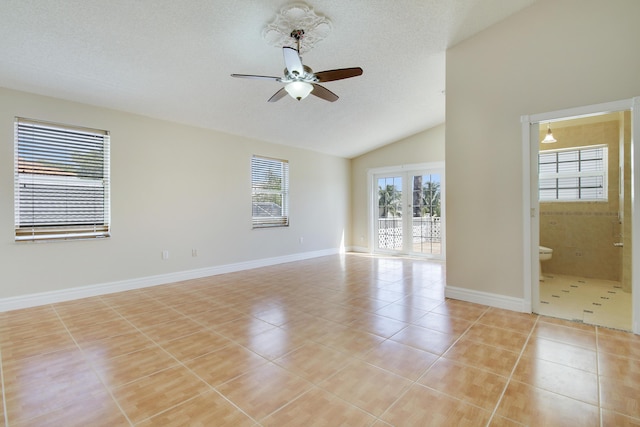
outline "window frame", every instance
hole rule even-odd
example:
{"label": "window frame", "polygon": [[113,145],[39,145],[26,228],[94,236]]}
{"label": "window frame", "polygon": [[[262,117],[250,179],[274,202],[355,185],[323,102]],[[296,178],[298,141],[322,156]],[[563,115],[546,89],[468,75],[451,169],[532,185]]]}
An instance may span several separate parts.
{"label": "window frame", "polygon": [[14,237],[16,242],[51,241],[107,238],[111,235],[110,152],[110,133],[107,131],[19,117],[15,117],[14,126]]}
{"label": "window frame", "polygon": [[[288,160],[280,159],[257,155],[252,155],[250,169],[251,191],[252,229],[258,229],[280,227],[288,227],[290,222],[289,211],[289,164]],[[280,210],[279,215],[256,215],[257,210],[256,203],[267,203],[273,206],[273,209],[266,206],[261,210],[267,214],[277,206]],[[273,179],[280,179],[280,189],[265,188],[270,178]],[[278,171],[274,175],[270,175],[272,171],[268,165],[277,166]],[[277,203],[278,198],[281,203],[279,206]],[[277,200],[269,202],[270,199]]]}
{"label": "window frame", "polygon": [[[561,202],[608,202],[608,176],[609,172],[608,157],[608,144],[596,144],[592,145],[556,149],[540,150],[538,156],[538,189],[539,201],[548,203]],[[602,177],[602,197],[581,197],[581,192],[589,187],[582,185],[582,178],[592,178],[595,177]],[[592,161],[594,159],[587,159],[583,160],[581,157],[583,151],[602,149],[602,159],[596,159],[602,162],[602,170],[580,170],[583,162]],[[578,156],[578,171],[566,172],[558,171],[558,166],[561,162],[558,158],[559,153],[577,152]],[[562,198],[559,193],[562,188],[559,183],[559,179],[578,179],[578,186],[574,188],[578,194],[578,198]],[[541,168],[540,155],[552,154],[556,154],[556,172],[542,172]],[[544,198],[542,195],[542,181],[550,179],[555,179],[555,198]],[[547,164],[555,164],[551,162]],[[554,189],[550,187],[548,190]]]}

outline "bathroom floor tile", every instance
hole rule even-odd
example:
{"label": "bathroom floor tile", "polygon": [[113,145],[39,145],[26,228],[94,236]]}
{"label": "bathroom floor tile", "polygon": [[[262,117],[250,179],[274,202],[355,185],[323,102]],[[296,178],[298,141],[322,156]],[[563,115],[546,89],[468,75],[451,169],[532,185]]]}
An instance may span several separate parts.
{"label": "bathroom floor tile", "polygon": [[597,325],[631,331],[631,294],[622,290],[619,282],[557,274],[553,274],[545,274],[545,280],[540,282],[540,297],[539,314],[577,321],[592,325]]}

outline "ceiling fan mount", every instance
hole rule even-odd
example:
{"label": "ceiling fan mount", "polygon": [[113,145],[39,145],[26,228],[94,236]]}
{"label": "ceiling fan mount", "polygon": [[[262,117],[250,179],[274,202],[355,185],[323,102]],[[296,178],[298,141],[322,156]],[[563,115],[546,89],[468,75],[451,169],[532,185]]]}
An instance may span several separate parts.
{"label": "ceiling fan mount", "polygon": [[256,75],[240,74],[231,74],[232,77],[253,79],[268,80],[284,83],[286,85],[275,93],[267,102],[274,102],[284,97],[287,93],[299,101],[305,98],[310,94],[333,103],[338,99],[337,95],[318,83],[334,81],[362,75],[363,71],[361,67],[356,67],[328,70],[316,73],[309,67],[303,64],[299,54],[300,50],[301,41],[304,37],[305,31],[302,29],[294,29],[290,35],[297,41],[297,48],[287,46],[283,46],[283,54],[285,66],[283,77],[277,77]]}

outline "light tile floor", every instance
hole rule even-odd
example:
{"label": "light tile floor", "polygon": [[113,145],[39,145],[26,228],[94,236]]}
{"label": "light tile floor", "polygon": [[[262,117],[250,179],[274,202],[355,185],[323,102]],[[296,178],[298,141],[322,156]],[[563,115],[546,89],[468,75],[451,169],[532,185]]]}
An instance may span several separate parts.
{"label": "light tile floor", "polygon": [[632,329],[632,302],[631,293],[623,291],[619,282],[557,274],[544,274],[545,280],[540,282],[540,304],[538,313],[544,315],[582,322],[590,324],[629,331]]}
{"label": "light tile floor", "polygon": [[440,262],[350,254],[333,256],[16,311],[0,313],[0,347],[2,391],[0,426],[378,426],[640,426],[640,337],[624,332],[556,319],[501,310],[443,298],[444,266]]}

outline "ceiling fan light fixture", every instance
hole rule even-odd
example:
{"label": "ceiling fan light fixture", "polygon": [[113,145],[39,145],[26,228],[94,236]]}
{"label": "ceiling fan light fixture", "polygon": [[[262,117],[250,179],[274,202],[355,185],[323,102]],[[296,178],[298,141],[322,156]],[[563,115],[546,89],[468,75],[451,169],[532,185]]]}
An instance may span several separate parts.
{"label": "ceiling fan light fixture", "polygon": [[550,128],[550,124],[548,124],[548,128],[547,133],[545,137],[541,142],[542,143],[554,143],[558,141],[554,138],[554,137]]}
{"label": "ceiling fan light fixture", "polygon": [[288,83],[285,87],[285,89],[290,96],[299,101],[305,98],[310,94],[313,89],[313,85],[309,83],[301,81],[293,81],[295,82]]}

